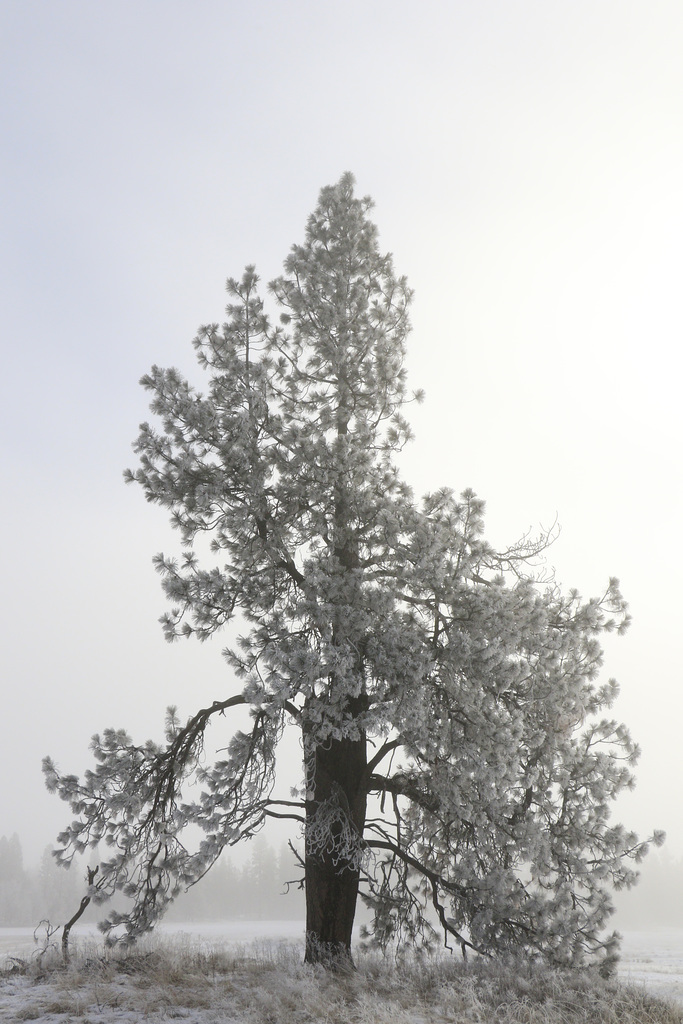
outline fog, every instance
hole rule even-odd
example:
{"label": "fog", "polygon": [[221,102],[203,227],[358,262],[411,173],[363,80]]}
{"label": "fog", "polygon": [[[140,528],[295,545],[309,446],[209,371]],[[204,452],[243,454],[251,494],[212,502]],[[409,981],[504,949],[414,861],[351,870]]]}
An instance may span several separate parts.
{"label": "fog", "polygon": [[[683,841],[679,794],[681,697],[679,545],[681,518],[680,283],[683,260],[683,9],[677,2],[425,2],[348,0],[238,3],[155,0],[110,4],[5,0],[0,11],[1,163],[5,198],[0,235],[2,332],[3,632],[0,834],[20,836],[25,864],[35,868],[69,813],[42,785],[40,758],[50,753],[63,771],[81,773],[89,764],[89,738],[107,726],[125,726],[137,740],[162,737],[164,707],[177,704],[182,717],[234,690],[216,642],[165,644],[157,620],[166,607],[150,558],[179,546],[162,513],[121,481],[147,403],[137,380],[154,363],[176,365],[202,386],[190,343],[199,324],[222,319],[225,280],[253,261],[266,282],[278,273],[291,244],[300,241],[319,189],[351,169],[361,191],[373,194],[382,244],[415,290],[409,357],[410,384],[426,389],[425,405],[407,410],[416,436],[401,465],[417,493],[438,486],[471,487],[487,501],[489,539],[502,545],[557,518],[563,531],[547,557],[561,582],[589,595],[618,575],[635,620],[629,633],[606,646],[605,677],[616,676],[623,690],[615,712],[642,745],[637,789],[621,799],[615,815],[642,834],[667,830],[668,877],[677,876]],[[299,769],[294,738],[285,752],[284,792]]]}
{"label": "fog", "polygon": [[[262,834],[236,848],[224,852],[209,873],[200,883],[181,893],[163,918],[167,924],[208,922],[289,920],[303,923],[305,918],[305,899],[300,883],[303,873],[295,853],[297,836],[292,834],[294,851],[284,837],[274,844]],[[26,863],[20,836],[0,836],[0,928],[35,927],[45,919],[54,927],[62,925],[75,914],[86,891],[87,864],[97,862],[97,853],[76,859],[68,871],[58,867],[47,846],[37,864]],[[674,859],[664,851],[654,851],[645,863],[639,884],[632,889],[615,894],[615,913],[608,923],[608,928],[630,933],[640,930],[679,928],[683,915],[683,859]],[[81,922],[87,924],[102,920],[113,909],[125,910],[128,901],[118,896],[103,905],[90,904]],[[357,925],[369,921],[371,914],[360,899],[357,914]]]}

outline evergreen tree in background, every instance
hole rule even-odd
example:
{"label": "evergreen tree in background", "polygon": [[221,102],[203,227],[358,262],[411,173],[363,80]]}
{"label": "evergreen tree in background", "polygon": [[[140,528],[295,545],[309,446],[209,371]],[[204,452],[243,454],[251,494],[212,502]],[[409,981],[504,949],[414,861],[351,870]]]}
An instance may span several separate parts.
{"label": "evergreen tree in background", "polygon": [[20,839],[16,833],[9,838],[0,836],[0,927],[35,927],[42,918],[54,922],[68,920],[84,893],[84,875],[77,870],[65,872],[57,866],[49,848],[45,849],[38,868],[25,868]]}
{"label": "evergreen tree in background", "polygon": [[[276,854],[261,835],[254,839],[252,854],[244,867],[235,866],[225,852],[204,882],[184,893],[170,906],[167,919],[185,924],[242,920],[303,920],[304,912],[301,892],[288,893],[285,882],[292,875],[293,854],[286,845]],[[72,864],[70,871],[63,871],[55,861],[50,847],[46,847],[37,866],[25,868],[19,837],[15,834],[10,838],[0,836],[0,927],[34,927],[44,919],[57,929],[72,917],[85,893],[87,870],[82,860]],[[103,916],[103,909],[91,903],[79,923],[88,924]],[[90,863],[97,857],[97,850],[91,852]],[[125,901],[119,896],[116,901],[125,907]]]}
{"label": "evergreen tree in background", "polygon": [[19,838],[15,832],[9,839],[4,836],[0,837],[0,924],[11,926],[19,924],[25,899],[25,877],[23,865],[23,855]]}
{"label": "evergreen tree in background", "polygon": [[[194,343],[207,388],[198,392],[177,370],[155,367],[143,380],[157,425],[143,424],[135,447],[141,464],[126,477],[142,486],[146,499],[167,509],[183,543],[181,557],[157,556],[156,565],[172,607],[163,620],[166,636],[206,639],[234,620],[242,634],[224,653],[237,687],[182,722],[171,708],[164,743],[135,744],[124,730],[109,729],[92,741],[96,765],[80,780],[45,761],[46,783],[70,804],[77,819],[60,835],[61,860],[100,842],[112,851],[100,866],[97,900],[120,890],[134,901],[128,913],[110,913],[106,927],[133,938],[153,926],[175,894],[204,875],[224,849],[257,832],[268,817],[292,817],[303,828],[307,961],[347,962],[359,890],[374,912],[374,941],[430,939],[429,913],[464,949],[537,952],[560,964],[581,964],[588,953],[611,963],[616,939],[600,937],[611,910],[609,886],[630,886],[648,843],[608,820],[610,804],[631,779],[637,752],[625,728],[603,715],[617,693],[614,682],[598,685],[601,633],[626,628],[626,606],[614,579],[600,597],[585,600],[535,576],[548,536],[498,552],[483,539],[483,502],[467,491],[458,499],[446,488],[417,501],[399,473],[394,459],[409,438],[404,353],[411,291],[379,248],[368,199],[355,198],[351,174],[323,190],[301,245],[294,246],[270,292],[281,314],[276,325],[266,313],[254,267],[228,284],[227,322],[202,326]],[[300,731],[304,766],[301,790],[290,799],[275,798],[276,746],[287,724]],[[217,759],[206,749],[208,724],[228,725],[232,708],[248,707],[251,726],[235,734]],[[181,835],[188,824],[200,825],[205,836],[197,853],[187,850]]]}

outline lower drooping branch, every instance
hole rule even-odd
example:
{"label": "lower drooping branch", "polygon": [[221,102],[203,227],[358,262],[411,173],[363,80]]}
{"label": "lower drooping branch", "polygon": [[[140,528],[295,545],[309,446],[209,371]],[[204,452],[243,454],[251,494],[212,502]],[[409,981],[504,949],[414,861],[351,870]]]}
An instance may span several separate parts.
{"label": "lower drooping branch", "polygon": [[426,878],[430,885],[433,905],[445,934],[451,934],[459,943],[464,957],[468,948],[484,956],[491,955],[467,939],[457,930],[451,919],[447,918],[445,908],[439,898],[439,887],[461,897],[465,896],[464,890],[433,871],[396,845],[386,840],[369,840],[366,844],[368,848],[384,850],[391,853]]}

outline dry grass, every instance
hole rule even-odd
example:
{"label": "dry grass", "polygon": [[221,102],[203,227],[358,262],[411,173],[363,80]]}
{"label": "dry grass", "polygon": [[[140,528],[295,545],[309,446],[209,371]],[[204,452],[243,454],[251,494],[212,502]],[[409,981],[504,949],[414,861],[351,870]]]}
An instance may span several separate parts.
{"label": "dry grass", "polygon": [[56,956],[26,965],[25,971],[4,971],[0,985],[0,1020],[53,1022],[57,1024],[114,1024],[183,1020],[198,1024],[408,1024],[614,1024],[683,1024],[683,1008],[651,997],[643,990],[601,980],[588,972],[578,973],[474,963],[469,966],[443,957],[407,959],[399,963],[372,955],[359,954],[357,970],[345,975],[302,964],[301,948],[287,944],[261,944],[223,949],[177,939],[168,945],[149,944],[127,953],[104,953],[100,947],[83,945],[66,969]]}

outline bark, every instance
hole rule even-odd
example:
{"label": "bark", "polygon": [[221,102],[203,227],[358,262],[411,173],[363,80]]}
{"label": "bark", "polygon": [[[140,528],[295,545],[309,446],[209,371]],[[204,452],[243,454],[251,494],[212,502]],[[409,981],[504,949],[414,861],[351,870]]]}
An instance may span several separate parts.
{"label": "bark", "polygon": [[[306,963],[321,963],[335,967],[352,966],[351,939],[357,901],[360,875],[357,863],[337,858],[332,841],[324,850],[311,851],[307,842],[305,863],[306,913]],[[304,733],[304,744],[314,797],[306,802],[307,824],[311,821],[321,805],[328,801],[340,808],[361,842],[364,829],[367,801],[367,745],[364,733],[357,739],[332,740],[322,745],[308,745]],[[355,712],[360,711],[367,699],[357,698]],[[338,837],[340,828],[332,828],[332,840]]]}
{"label": "bark", "polygon": [[[343,830],[343,824],[331,827],[329,842],[323,849],[312,847],[309,841],[310,829],[320,808],[328,803],[341,813],[355,836],[359,849],[364,834],[369,778],[367,767],[367,745],[365,732],[361,731],[357,739],[345,738],[317,743],[304,727],[304,752],[306,760],[307,790],[313,794],[306,802],[306,844],[305,867],[306,911],[306,962],[342,968],[352,966],[351,941],[358,894],[360,874],[358,859],[341,857],[336,842]],[[342,472],[335,485],[334,514],[334,554],[343,573],[351,574],[359,567],[358,544],[352,528],[351,497]],[[346,382],[340,373],[337,419],[338,438],[347,437],[352,403]],[[346,701],[344,710],[354,719],[368,709],[368,697],[364,692]],[[346,639],[346,626],[342,620],[333,624],[333,638],[342,644]],[[356,667],[360,679],[364,676],[360,659]],[[336,682],[331,678],[331,689]]]}
{"label": "bark", "polygon": [[[70,963],[69,942],[70,931],[74,924],[78,921],[85,911],[91,901],[90,896],[86,895],[81,899],[79,907],[75,913],[67,923],[63,926],[62,937],[62,952],[64,963],[68,965]],[[88,883],[88,887],[92,886],[99,869],[99,865],[94,868],[87,867]]]}

